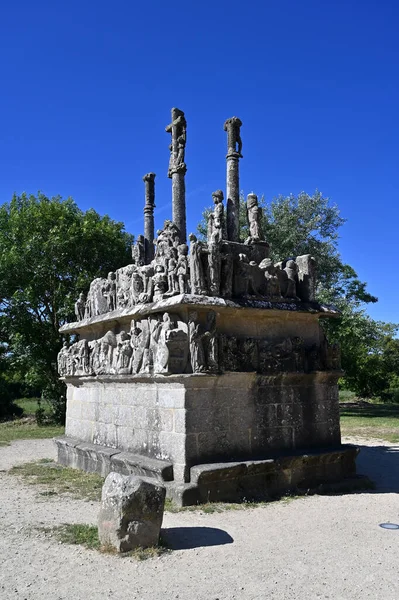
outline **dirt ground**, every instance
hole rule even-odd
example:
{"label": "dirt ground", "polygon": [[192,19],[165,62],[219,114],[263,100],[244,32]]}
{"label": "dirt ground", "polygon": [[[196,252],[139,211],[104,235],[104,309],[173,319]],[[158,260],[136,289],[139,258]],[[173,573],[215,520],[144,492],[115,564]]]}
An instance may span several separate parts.
{"label": "dirt ground", "polygon": [[60,543],[37,529],[64,523],[96,523],[98,503],[81,501],[59,496],[40,496],[36,487],[22,483],[20,479],[7,473],[10,466],[42,458],[55,458],[55,450],[51,440],[16,441],[7,447],[0,447],[0,600],[95,600],[99,599],[128,600],[165,600],[174,599],[193,600],[274,599],[306,600],[321,599],[342,600],[370,599],[398,600],[399,530],[382,529],[379,525],[386,522],[399,523],[399,446],[390,446],[378,440],[365,441],[352,439],[343,440],[363,446],[358,461],[358,472],[368,475],[377,485],[376,491],[336,496],[314,496],[267,504],[262,507],[208,514],[198,511],[165,514],[162,533],[174,551],[142,562],[129,558],[122,558]]}

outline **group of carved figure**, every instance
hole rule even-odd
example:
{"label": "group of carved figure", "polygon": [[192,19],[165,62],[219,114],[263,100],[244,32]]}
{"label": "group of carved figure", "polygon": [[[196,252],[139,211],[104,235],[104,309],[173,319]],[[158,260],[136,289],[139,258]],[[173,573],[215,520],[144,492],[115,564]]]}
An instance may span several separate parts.
{"label": "group of carved figure", "polygon": [[144,238],[140,235],[132,250],[133,260],[132,264],[110,273],[107,279],[96,278],[91,284],[87,299],[82,292],[75,304],[75,313],[78,321],[115,310],[128,308],[141,303],[156,302],[175,295],[186,294],[213,296],[225,298],[254,298],[273,301],[313,301],[315,284],[315,261],[309,254],[275,264],[267,256],[268,244],[261,241],[260,212],[256,195],[249,194],[247,204],[249,235],[244,245],[225,240],[225,222],[222,190],[213,193],[215,207],[208,219],[208,243],[200,241],[193,233],[189,235],[190,248],[180,243],[178,228],[170,221],[166,221],[163,230],[158,230],[155,242],[155,258],[147,265],[144,261]]}
{"label": "group of carved figure", "polygon": [[188,323],[183,322],[175,315],[166,312],[157,314],[142,320],[132,320],[129,332],[123,331],[117,334],[109,330],[102,338],[90,341],[82,339],[68,347],[66,341],[58,356],[58,368],[61,376],[82,375],[124,374],[220,373],[226,371],[255,371],[265,374],[282,371],[305,372],[340,369],[339,345],[330,345],[325,338],[320,346],[305,347],[303,340],[299,337],[288,338],[276,343],[265,339],[249,338],[239,338],[218,333],[216,329],[216,315],[214,311],[208,311],[205,324],[199,323],[197,312],[193,311],[188,314]]}
{"label": "group of carved figure", "polygon": [[109,330],[102,338],[90,341],[85,339],[77,341],[70,346],[65,342],[58,356],[58,368],[61,376],[82,375],[125,374],[154,373],[160,374],[200,372],[219,372],[219,364],[215,313],[209,311],[207,318],[207,326],[205,330],[197,322],[197,313],[193,312],[189,314],[188,323],[185,323],[169,313],[157,314],[142,320],[132,320],[129,333],[124,330],[117,334]]}

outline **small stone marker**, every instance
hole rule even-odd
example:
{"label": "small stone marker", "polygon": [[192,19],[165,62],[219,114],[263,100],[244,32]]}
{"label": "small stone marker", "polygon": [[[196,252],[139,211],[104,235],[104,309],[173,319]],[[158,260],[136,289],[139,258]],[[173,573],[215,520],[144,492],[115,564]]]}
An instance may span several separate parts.
{"label": "small stone marker", "polygon": [[125,476],[112,471],[107,477],[102,489],[102,502],[98,522],[98,531],[101,544],[115,548],[119,552],[127,552],[138,547],[149,547],[158,545],[163,516],[166,489],[160,482],[153,478],[134,476]]}

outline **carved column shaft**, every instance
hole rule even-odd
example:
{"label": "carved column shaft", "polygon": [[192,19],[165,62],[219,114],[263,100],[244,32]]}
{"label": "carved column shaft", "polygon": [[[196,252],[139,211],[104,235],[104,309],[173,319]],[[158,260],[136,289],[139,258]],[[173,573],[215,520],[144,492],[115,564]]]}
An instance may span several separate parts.
{"label": "carved column shaft", "polygon": [[179,228],[180,243],[186,243],[186,212],[185,189],[185,172],[174,172],[172,175],[172,217],[173,223]]}
{"label": "carved column shaft", "polygon": [[227,204],[227,240],[239,242],[239,158],[235,155],[227,155],[227,176],[226,180]]}
{"label": "carved column shaft", "polygon": [[145,255],[145,264],[149,264],[154,258],[154,246],[153,242],[154,238],[154,219],[155,197],[155,173],[148,173],[142,178],[145,183],[145,196],[144,219],[144,233]]}
{"label": "carved column shaft", "polygon": [[237,117],[233,117],[225,121],[224,129],[227,133],[227,153],[226,157],[227,163],[226,191],[227,205],[227,238],[231,241],[239,242],[239,173],[239,160],[242,156],[241,151],[242,144],[240,134],[240,129],[242,122]]}

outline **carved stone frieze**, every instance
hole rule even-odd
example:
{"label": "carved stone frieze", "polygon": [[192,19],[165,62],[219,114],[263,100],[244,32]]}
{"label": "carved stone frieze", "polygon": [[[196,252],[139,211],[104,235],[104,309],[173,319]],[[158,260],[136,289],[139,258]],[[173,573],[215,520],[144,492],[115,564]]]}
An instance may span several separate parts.
{"label": "carved stone frieze", "polygon": [[[81,376],[111,374],[163,374],[206,373],[215,374],[228,371],[268,374],[281,372],[304,373],[322,370],[329,371],[340,370],[340,353],[338,344],[329,344],[324,336],[319,344],[311,343],[305,344],[304,339],[298,336],[288,336],[281,339],[229,335],[218,330],[217,314],[213,309],[201,314],[192,309],[185,318],[169,312],[159,312],[140,319],[132,319],[129,331],[121,330],[118,334],[110,330],[100,338],[88,342],[84,339],[74,343],[69,348],[64,344],[58,356],[58,367],[61,376]],[[155,274],[154,296],[161,292]],[[158,271],[163,283],[167,285],[167,275],[162,271]]]}

